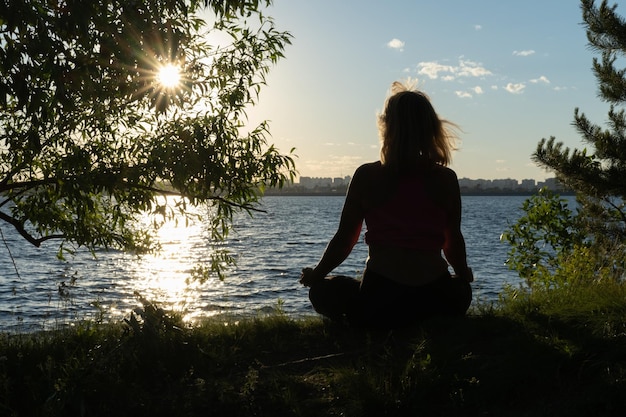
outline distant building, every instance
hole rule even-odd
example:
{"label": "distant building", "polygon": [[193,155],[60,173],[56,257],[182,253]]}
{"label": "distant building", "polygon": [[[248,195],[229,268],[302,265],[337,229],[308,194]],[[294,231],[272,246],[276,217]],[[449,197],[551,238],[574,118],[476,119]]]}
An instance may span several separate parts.
{"label": "distant building", "polygon": [[333,178],[304,177],[300,177],[300,186],[306,189],[323,188],[328,188],[332,187],[333,183]]}
{"label": "distant building", "polygon": [[534,179],[523,179],[521,182],[520,187],[521,189],[529,191],[537,189],[536,182]]}
{"label": "distant building", "polygon": [[[458,181],[462,193],[505,193],[509,192],[518,193],[531,193],[543,187],[547,187],[554,191],[560,192],[568,190],[555,178],[550,178],[540,182],[533,179],[524,179],[520,181],[511,178],[501,179],[480,179],[460,178]],[[306,177],[304,176],[299,178],[299,183],[294,183],[293,186],[302,190],[332,190],[343,189],[348,186],[351,180],[351,176],[329,178],[331,177]]]}
{"label": "distant building", "polygon": [[470,193],[495,192],[502,192],[531,193],[545,186],[554,191],[562,192],[568,190],[555,178],[549,178],[542,182],[538,182],[533,179],[525,179],[520,182],[514,179],[496,179],[492,180],[461,178],[458,181],[462,192]]}
{"label": "distant building", "polygon": [[459,186],[462,188],[478,190],[485,190],[493,188],[492,181],[484,179],[476,179],[462,178],[458,180],[459,182]]}
{"label": "distant building", "polygon": [[566,189],[562,183],[556,178],[549,178],[542,182],[538,183],[538,188],[541,188],[546,187],[553,191],[562,191]]}
{"label": "distant building", "polygon": [[349,185],[351,178],[350,176],[349,176],[342,177],[337,177],[333,179],[333,186],[336,187],[344,187],[348,185]]}

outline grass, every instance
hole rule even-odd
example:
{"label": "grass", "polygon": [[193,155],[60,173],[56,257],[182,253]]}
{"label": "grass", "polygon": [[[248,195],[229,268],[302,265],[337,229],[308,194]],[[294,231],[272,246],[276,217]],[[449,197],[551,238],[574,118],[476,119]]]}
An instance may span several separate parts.
{"label": "grass", "polygon": [[0,416],[534,416],[626,416],[626,300],[626,289],[621,284],[606,284],[582,291],[555,291],[536,294],[509,292],[498,305],[476,307],[468,317],[431,319],[414,328],[388,332],[364,331],[342,327],[315,317],[290,317],[278,311],[272,315],[242,320],[212,319],[189,329],[179,319],[146,302],[140,316],[118,324],[79,323],[70,329],[34,334],[3,334],[0,341]]}

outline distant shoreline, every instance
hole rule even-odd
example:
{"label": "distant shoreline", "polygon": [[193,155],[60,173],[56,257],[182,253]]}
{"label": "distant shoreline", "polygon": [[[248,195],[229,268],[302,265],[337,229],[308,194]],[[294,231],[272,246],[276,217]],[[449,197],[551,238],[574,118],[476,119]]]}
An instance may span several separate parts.
{"label": "distant shoreline", "polygon": [[[321,197],[330,196],[345,196],[346,193],[346,189],[303,190],[301,189],[285,188],[287,189],[267,189],[263,196],[299,196],[312,197],[317,196]],[[539,190],[499,190],[495,189],[485,190],[469,190],[461,188],[461,195],[464,196],[520,196],[532,196],[537,194]],[[572,196],[576,194],[572,191],[566,190],[557,191],[557,194],[565,196]]]}

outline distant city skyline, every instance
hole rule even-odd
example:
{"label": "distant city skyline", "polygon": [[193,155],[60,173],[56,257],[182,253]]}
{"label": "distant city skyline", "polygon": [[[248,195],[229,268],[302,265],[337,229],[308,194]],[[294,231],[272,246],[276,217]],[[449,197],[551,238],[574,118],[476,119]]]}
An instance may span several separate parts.
{"label": "distant city skyline", "polygon": [[[510,178],[490,179],[472,179],[464,177],[458,179],[460,188],[471,189],[510,189],[515,190],[519,189],[526,190],[531,190],[547,186],[553,189],[563,189],[556,177],[554,177],[538,180],[530,178],[519,180]],[[348,185],[352,176],[334,177],[315,177],[301,176],[299,182],[294,182],[292,186],[298,186],[306,189],[336,187],[343,187]]]}

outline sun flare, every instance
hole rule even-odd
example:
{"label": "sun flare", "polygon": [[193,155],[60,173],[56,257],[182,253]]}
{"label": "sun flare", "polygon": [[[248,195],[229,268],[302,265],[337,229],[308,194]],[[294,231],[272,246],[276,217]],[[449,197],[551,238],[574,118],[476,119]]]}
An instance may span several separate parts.
{"label": "sun flare", "polygon": [[176,65],[172,64],[167,64],[159,69],[157,78],[159,83],[164,87],[170,89],[178,87],[180,83],[181,79],[181,72],[180,68]]}

